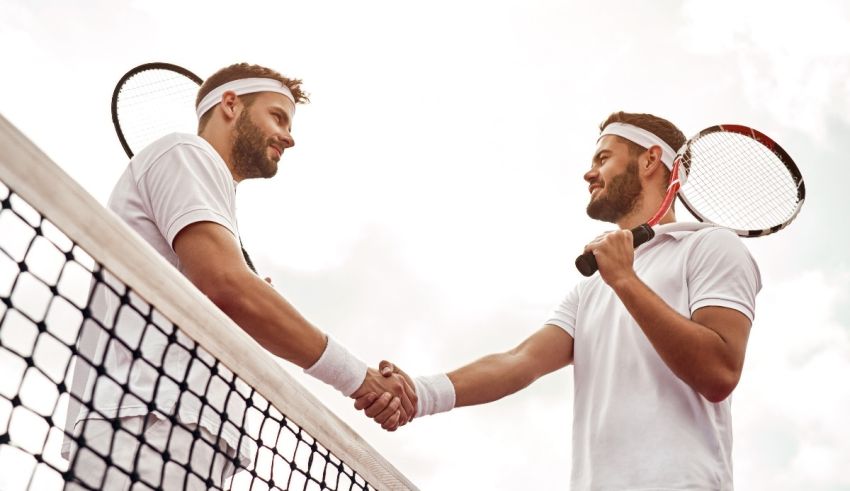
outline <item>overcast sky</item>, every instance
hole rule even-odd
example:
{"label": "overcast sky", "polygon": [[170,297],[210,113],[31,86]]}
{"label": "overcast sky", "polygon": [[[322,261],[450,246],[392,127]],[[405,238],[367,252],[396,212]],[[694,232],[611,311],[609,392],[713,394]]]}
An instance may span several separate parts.
{"label": "overcast sky", "polygon": [[[386,356],[414,375],[449,370],[491,352],[509,349],[541,326],[551,309],[580,277],[571,263],[584,244],[608,226],[585,217],[587,190],[582,178],[594,148],[599,123],[612,111],[650,112],[674,121],[687,135],[719,122],[752,125],[776,139],[795,158],[805,175],[809,198],[795,224],[779,235],[746,241],[761,266],[763,282],[742,380],[733,397],[735,477],[738,490],[850,490],[850,382],[850,294],[850,233],[846,228],[850,107],[850,5],[842,1],[499,1],[255,1],[229,2],[4,0],[0,13],[0,112],[104,204],[127,160],[110,126],[109,103],[114,84],[127,69],[146,61],[173,61],[205,77],[220,67],[241,61],[264,64],[303,81],[314,102],[298,109],[294,122],[295,148],[287,152],[274,180],[241,183],[237,193],[241,235],[259,268],[302,313],[371,364]],[[570,471],[572,371],[569,367],[498,403],[425,418],[390,435],[381,431],[332,390],[292,369],[292,373],[423,489],[566,489]]]}

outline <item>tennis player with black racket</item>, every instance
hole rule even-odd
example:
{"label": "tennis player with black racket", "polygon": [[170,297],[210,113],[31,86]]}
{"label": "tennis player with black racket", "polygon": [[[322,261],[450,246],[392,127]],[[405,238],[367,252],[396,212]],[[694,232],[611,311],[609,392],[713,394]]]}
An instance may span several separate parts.
{"label": "tennis player with black racket", "polygon": [[[392,426],[406,423],[415,414],[416,394],[402,377],[384,378],[308,321],[271,286],[252,272],[240,249],[235,207],[237,184],[245,179],[273,177],[284,152],[295,144],[291,133],[296,104],[308,101],[299,81],[259,65],[235,64],[218,71],[198,86],[199,78],[181,67],[159,63],[140,66],[123,76],[113,96],[113,116],[120,141],[131,160],[112,192],[108,206],[250,336],[272,353],[291,362],[350,397],[371,393],[389,393],[387,415]],[[76,366],[72,391],[85,404],[69,411],[69,433],[81,436],[89,447],[70,459],[75,480],[70,489],[135,489],[138,482],[156,489],[221,489],[226,479],[255,455],[243,426],[248,402],[237,397],[206,368],[168,340],[167,334],[139,336],[145,319],[114,300],[104,288],[93,293],[92,308],[95,319],[114,319],[113,340],[107,348],[94,337],[80,340],[82,353],[94,349],[92,359],[105,360],[97,374],[84,363]],[[204,396],[203,400],[185,395],[182,383]],[[115,465],[127,470],[127,474],[115,472],[104,476],[104,469]],[[171,454],[182,466],[163,457]],[[168,382],[161,374],[172,374]]]}
{"label": "tennis player with black racket", "polygon": [[[591,241],[577,265],[588,278],[577,284],[538,331],[511,350],[487,356],[450,373],[412,379],[420,399],[419,416],[494,401],[524,388],[538,378],[572,363],[575,375],[571,490],[607,489],[732,490],[732,428],[730,395],[740,379],[757,294],[762,285],[757,264],[737,235],[758,235],[780,230],[796,216],[805,196],[802,178],[788,155],[767,136],[745,127],[724,125],[707,129],[688,142],[680,130],[667,120],[651,115],[618,112],[605,120],[585,178],[590,195],[587,214],[592,218],[616,224],[619,229]],[[702,223],[678,223],[671,204],[682,182],[683,200]],[[354,404],[381,422],[381,405],[364,396]],[[404,374],[385,360],[381,369]]]}

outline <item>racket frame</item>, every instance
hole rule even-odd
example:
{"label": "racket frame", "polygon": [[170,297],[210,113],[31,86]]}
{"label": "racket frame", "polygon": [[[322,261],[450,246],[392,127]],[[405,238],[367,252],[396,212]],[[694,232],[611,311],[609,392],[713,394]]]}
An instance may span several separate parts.
{"label": "racket frame", "polygon": [[[734,124],[721,124],[704,129],[690,139],[677,154],[677,160],[684,158],[687,154],[691,145],[706,135],[719,132],[734,133],[751,139],[757,142],[773,153],[787,169],[797,189],[797,203],[795,209],[789,218],[782,223],[766,229],[737,229],[721,225],[742,237],[757,237],[771,234],[783,229],[796,218],[805,200],[805,184],[801,172],[789,155],[781,146],[772,139],[759,131],[744,125]],[[678,197],[688,211],[698,220],[705,223],[716,223],[697,210],[691,203],[683,191],[679,190]]]}
{"label": "racket frame", "polygon": [[113,92],[111,102],[111,115],[116,134],[125,152],[129,158],[133,158],[134,153],[124,136],[120,123],[118,115],[118,101],[121,90],[126,82],[136,75],[142,72],[152,70],[166,70],[175,72],[193,81],[199,86],[202,84],[203,80],[191,71],[178,65],[162,62],[151,62],[134,67],[123,75],[116,85]]}

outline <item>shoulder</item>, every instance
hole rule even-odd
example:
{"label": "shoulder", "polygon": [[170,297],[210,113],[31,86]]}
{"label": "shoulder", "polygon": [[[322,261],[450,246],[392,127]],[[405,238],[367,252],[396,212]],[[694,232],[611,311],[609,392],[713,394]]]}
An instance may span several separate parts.
{"label": "shoulder", "polygon": [[145,161],[156,160],[160,158],[165,154],[177,150],[199,153],[213,159],[220,159],[220,157],[212,146],[200,136],[186,133],[171,133],[156,140],[146,147],[134,157],[133,161]]}
{"label": "shoulder", "polygon": [[734,232],[727,228],[708,223],[686,222],[677,222],[657,227],[656,236],[667,236],[674,240],[669,241],[684,249],[690,249],[704,247],[729,247],[746,249],[741,239]]}
{"label": "shoulder", "polygon": [[748,249],[740,237],[733,231],[723,227],[715,226],[700,230],[692,234],[689,238],[687,242],[691,250],[702,249],[709,251],[739,251],[749,256],[750,254]]}
{"label": "shoulder", "polygon": [[687,260],[688,268],[691,276],[700,276],[704,274],[719,274],[727,278],[734,275],[743,274],[754,279],[756,284],[761,285],[760,272],[757,262],[740,237],[731,230],[720,227],[712,227],[698,232],[689,237]]}
{"label": "shoulder", "polygon": [[199,167],[204,168],[215,174],[229,175],[229,170],[219,154],[207,141],[197,135],[182,133],[171,133],[155,141],[146,147],[131,160],[130,165],[137,181],[154,168],[160,166],[165,163],[172,172],[177,168]]}

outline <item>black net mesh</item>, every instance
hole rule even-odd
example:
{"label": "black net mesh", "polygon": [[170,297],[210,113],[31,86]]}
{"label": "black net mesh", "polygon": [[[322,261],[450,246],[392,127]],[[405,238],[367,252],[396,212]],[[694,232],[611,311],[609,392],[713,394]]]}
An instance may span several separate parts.
{"label": "black net mesh", "polygon": [[[373,489],[365,480],[188,337],[153,306],[116,278],[0,181],[0,417],[0,489],[253,489],[360,490]],[[68,461],[62,457],[60,449],[70,452]]]}

